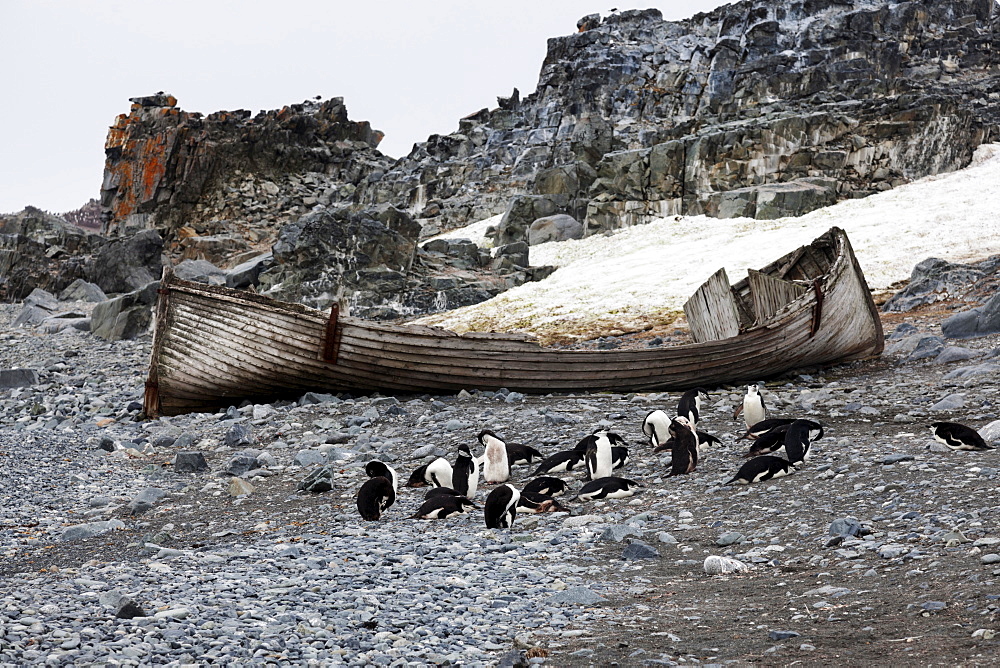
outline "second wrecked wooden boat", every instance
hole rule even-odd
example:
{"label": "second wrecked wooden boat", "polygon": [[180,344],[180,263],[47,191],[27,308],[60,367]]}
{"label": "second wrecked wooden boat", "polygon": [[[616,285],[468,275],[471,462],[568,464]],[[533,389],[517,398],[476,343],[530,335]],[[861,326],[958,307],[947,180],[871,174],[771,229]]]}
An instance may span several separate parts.
{"label": "second wrecked wooden boat", "polygon": [[181,281],[166,274],[161,285],[145,404],[147,415],[212,410],[250,400],[258,402],[316,392],[450,393],[465,389],[497,390],[501,388],[528,393],[591,391],[629,392],[684,389],[765,378],[798,368],[854,360],[879,354],[885,344],[880,320],[863,274],[844,231],[834,227],[810,244],[784,256],[731,287],[723,269],[698,289],[684,307],[695,344],[635,350],[561,350],[541,347],[528,336],[513,334],[457,333],[434,327],[386,324],[339,316],[337,307],[325,312],[251,293]]}

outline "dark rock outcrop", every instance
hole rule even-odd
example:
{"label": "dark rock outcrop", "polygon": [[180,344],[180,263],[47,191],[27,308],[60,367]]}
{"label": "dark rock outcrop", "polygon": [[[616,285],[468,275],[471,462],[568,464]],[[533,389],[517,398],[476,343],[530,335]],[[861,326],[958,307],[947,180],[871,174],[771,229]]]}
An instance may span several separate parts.
{"label": "dark rock outcrop", "polygon": [[922,261],[914,267],[908,285],[884,303],[883,312],[907,312],[917,307],[946,299],[958,298],[973,301],[981,301],[989,297],[1000,289],[1000,254],[973,265],[949,262],[939,258],[929,258]]}
{"label": "dark rock outcrop", "polygon": [[128,293],[96,305],[91,313],[91,330],[94,335],[107,340],[133,339],[144,334],[149,330],[152,319],[152,307],[156,303],[159,281],[155,281],[134,292]]}

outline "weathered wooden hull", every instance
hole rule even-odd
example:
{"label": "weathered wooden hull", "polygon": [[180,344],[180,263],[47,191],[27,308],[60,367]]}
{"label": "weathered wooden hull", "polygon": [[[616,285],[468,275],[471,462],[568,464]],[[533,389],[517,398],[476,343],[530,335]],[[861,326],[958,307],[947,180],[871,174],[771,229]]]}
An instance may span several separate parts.
{"label": "weathered wooden hull", "polygon": [[[495,390],[501,388],[530,393],[589,391],[678,390],[768,377],[796,368],[858,359],[880,354],[884,339],[878,315],[862,273],[845,234],[835,228],[819,239],[832,260],[817,286],[777,309],[767,320],[729,338],[681,346],[632,350],[550,350],[515,335],[457,334],[439,328],[382,324],[331,314],[245,292],[185,282],[165,276],[161,289],[145,404],[147,414],[173,414],[224,407],[247,399],[260,401],[312,392],[452,393],[464,389]],[[745,280],[732,288],[735,293],[748,291]],[[772,272],[794,253],[764,269]]]}

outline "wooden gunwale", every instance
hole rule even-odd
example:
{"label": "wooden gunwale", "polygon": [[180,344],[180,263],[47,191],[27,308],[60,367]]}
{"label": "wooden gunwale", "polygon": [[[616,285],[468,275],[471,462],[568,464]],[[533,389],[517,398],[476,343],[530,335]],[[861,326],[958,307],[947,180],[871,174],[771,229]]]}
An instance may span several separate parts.
{"label": "wooden gunwale", "polygon": [[[692,387],[781,372],[791,368],[881,353],[883,338],[875,307],[846,235],[834,228],[813,242],[771,263],[761,271],[777,277],[799,273],[803,264],[817,270],[825,266],[828,305],[846,302],[847,311],[826,313],[815,338],[809,337],[816,297],[811,289],[783,306],[765,321],[727,339],[658,349],[597,351],[546,349],[520,335],[458,334],[437,328],[381,324],[341,316],[337,328],[341,346],[336,364],[321,360],[328,315],[301,305],[273,301],[263,296],[173,280],[165,274],[170,301],[161,296],[150,376],[157,389],[156,409],[174,411],[208,405],[225,405],[224,398],[281,396],[309,390],[354,391],[388,390],[405,392],[456,391],[463,388],[512,389],[533,392],[593,390],[630,391]],[[870,324],[856,321],[857,299],[866,299]],[[749,295],[748,278],[732,287]]]}

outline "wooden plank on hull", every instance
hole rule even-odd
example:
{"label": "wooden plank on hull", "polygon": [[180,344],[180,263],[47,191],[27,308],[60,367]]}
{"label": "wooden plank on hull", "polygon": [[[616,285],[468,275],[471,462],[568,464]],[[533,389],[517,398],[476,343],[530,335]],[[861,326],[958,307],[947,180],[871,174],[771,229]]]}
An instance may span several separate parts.
{"label": "wooden plank on hull", "polygon": [[715,341],[736,336],[740,330],[740,322],[737,305],[726,272],[723,267],[710,277],[683,306],[692,336],[696,342]]}
{"label": "wooden plank on hull", "polygon": [[782,308],[806,292],[806,288],[804,286],[771,276],[755,270],[750,270],[748,275],[750,291],[753,299],[754,309],[757,322],[764,323],[768,321]]}

